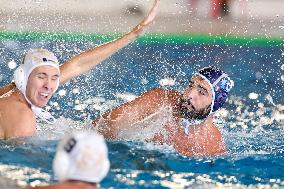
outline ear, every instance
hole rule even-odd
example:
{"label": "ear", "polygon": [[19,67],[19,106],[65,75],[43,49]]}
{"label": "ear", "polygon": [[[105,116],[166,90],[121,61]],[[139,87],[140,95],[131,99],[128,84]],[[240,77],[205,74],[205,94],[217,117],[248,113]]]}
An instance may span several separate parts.
{"label": "ear", "polygon": [[14,81],[18,89],[23,92],[24,91],[25,91],[24,85],[25,83],[25,75],[24,70],[21,64],[15,71],[14,74]]}

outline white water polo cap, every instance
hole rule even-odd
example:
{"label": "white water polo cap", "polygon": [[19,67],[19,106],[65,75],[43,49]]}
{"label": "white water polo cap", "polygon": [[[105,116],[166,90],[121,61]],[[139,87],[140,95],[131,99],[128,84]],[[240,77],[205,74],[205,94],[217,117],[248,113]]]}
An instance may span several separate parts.
{"label": "white water polo cap", "polygon": [[66,137],[59,143],[55,157],[53,163],[53,168],[55,175],[59,181],[74,180],[83,181],[93,183],[99,183],[106,176],[108,172],[110,167],[110,163],[108,157],[108,153],[107,146],[103,137],[95,132],[88,131],[84,132],[79,132]]}
{"label": "white water polo cap", "polygon": [[[14,81],[16,85],[16,86],[23,94],[25,98],[31,106],[32,109],[35,114],[42,119],[48,123],[54,123],[55,121],[54,117],[48,112],[32,104],[28,98],[26,96],[26,89],[29,76],[34,69],[41,66],[51,66],[59,70],[60,72],[59,63],[57,57],[51,52],[45,49],[31,49],[26,53],[20,66],[15,70],[14,75]],[[59,78],[55,90],[54,88],[54,92],[56,91],[59,85]]]}

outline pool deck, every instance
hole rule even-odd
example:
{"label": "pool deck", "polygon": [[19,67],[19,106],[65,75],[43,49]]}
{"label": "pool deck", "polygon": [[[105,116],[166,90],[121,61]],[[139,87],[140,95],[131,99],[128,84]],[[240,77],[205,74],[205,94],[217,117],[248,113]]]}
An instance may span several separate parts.
{"label": "pool deck", "polygon": [[[0,31],[36,31],[67,32],[102,33],[123,33],[128,31],[142,19],[148,9],[150,2],[138,4],[138,9],[132,9],[133,4],[133,0],[126,0],[119,3],[114,0],[97,0],[94,4],[94,1],[84,0],[79,1],[73,0],[56,0],[52,1],[42,0],[33,1],[23,0],[18,0],[10,1],[0,0],[1,5],[0,12],[1,19],[0,22]],[[184,34],[227,35],[273,38],[284,38],[284,14],[282,10],[284,7],[284,0],[272,0],[268,2],[264,0],[236,1],[232,1],[230,8],[231,11],[229,17],[219,18],[210,18],[210,5],[204,0],[200,0],[198,5],[194,8],[189,6],[187,1],[181,0],[179,5],[172,0],[161,1],[161,7],[154,24],[148,31],[151,33],[180,33]],[[115,2],[118,6],[112,6]],[[132,10],[135,12],[129,13]]]}

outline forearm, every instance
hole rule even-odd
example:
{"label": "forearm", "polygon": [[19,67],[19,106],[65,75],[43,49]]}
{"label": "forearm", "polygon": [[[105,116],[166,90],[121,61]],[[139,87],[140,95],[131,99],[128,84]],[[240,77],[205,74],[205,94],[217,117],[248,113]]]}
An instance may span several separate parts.
{"label": "forearm", "polygon": [[131,113],[128,112],[124,105],[121,106],[114,109],[110,112],[105,113],[101,116],[93,121],[93,126],[96,127],[97,131],[101,134],[107,139],[117,139],[120,131],[121,131],[130,126],[135,122],[136,118],[136,116]]}

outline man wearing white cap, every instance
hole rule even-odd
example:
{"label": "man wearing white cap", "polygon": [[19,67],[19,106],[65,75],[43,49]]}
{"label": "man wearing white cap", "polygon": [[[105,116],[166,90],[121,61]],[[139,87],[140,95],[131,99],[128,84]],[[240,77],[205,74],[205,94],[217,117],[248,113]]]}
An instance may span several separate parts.
{"label": "man wearing white cap", "polygon": [[31,136],[36,130],[36,116],[49,123],[54,123],[54,118],[50,113],[42,109],[46,105],[48,101],[55,92],[59,85],[64,83],[69,80],[86,72],[93,68],[98,64],[134,40],[143,32],[145,28],[151,24],[155,17],[157,10],[159,0],[155,0],[152,8],[147,16],[131,31],[120,38],[84,52],[75,56],[60,66],[58,61],[55,55],[47,50],[43,49],[32,49],[26,54],[21,65],[16,70],[14,74],[14,83],[8,85],[0,88],[0,137],[5,139],[15,137]]}
{"label": "man wearing white cap", "polygon": [[62,140],[58,146],[56,154],[53,163],[53,167],[54,173],[57,178],[59,182],[53,185],[38,187],[34,187],[33,189],[88,189],[96,189],[98,185],[104,178],[107,174],[110,167],[110,163],[108,157],[108,152],[106,144],[104,138],[100,135],[89,131],[87,132],[83,132],[75,133],[71,135],[66,137]]}

